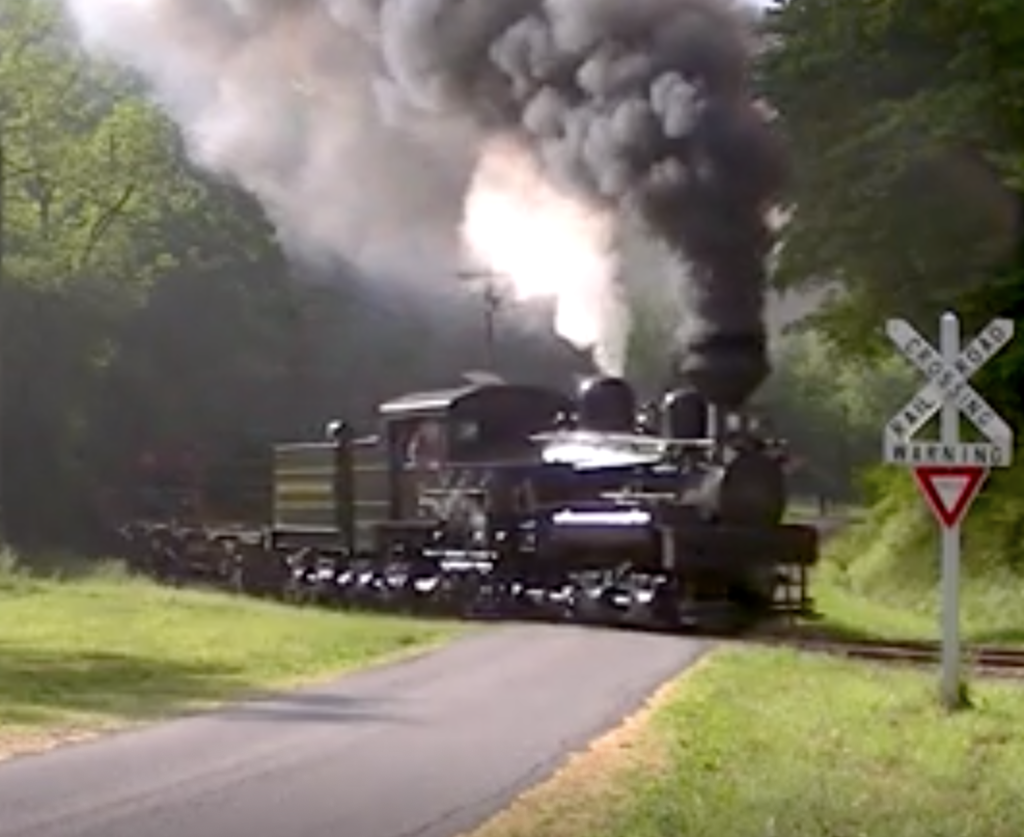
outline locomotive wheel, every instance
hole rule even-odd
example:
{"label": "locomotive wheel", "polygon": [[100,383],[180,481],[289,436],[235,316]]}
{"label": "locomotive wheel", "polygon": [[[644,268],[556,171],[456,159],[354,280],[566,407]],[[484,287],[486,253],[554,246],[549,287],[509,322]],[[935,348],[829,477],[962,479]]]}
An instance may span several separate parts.
{"label": "locomotive wheel", "polygon": [[181,542],[174,534],[166,533],[162,535],[157,535],[154,544],[154,574],[158,582],[176,588],[182,587],[184,583],[184,575],[181,554]]}
{"label": "locomotive wheel", "polygon": [[679,586],[673,581],[668,581],[656,589],[649,605],[652,627],[657,630],[676,631],[680,628]]}
{"label": "locomotive wheel", "polygon": [[570,607],[571,619],[578,624],[597,627],[611,624],[614,620],[614,613],[605,600],[603,587],[577,584],[572,594]]}
{"label": "locomotive wheel", "polygon": [[232,586],[239,592],[261,598],[271,597],[284,599],[288,578],[287,568],[278,554],[263,547],[246,544],[238,544],[237,556],[232,574]]}
{"label": "locomotive wheel", "polygon": [[688,635],[712,637],[716,638],[721,637],[731,638],[740,636],[748,632],[759,620],[759,613],[734,603],[725,603],[713,609],[709,608],[697,618],[685,618],[681,620],[680,631]]}

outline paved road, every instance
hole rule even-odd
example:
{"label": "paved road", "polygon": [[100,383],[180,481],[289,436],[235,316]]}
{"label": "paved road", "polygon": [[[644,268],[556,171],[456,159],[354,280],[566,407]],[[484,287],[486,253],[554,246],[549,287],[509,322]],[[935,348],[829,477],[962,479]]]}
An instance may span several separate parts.
{"label": "paved road", "polygon": [[567,752],[580,748],[638,706],[653,689],[697,659],[706,646],[683,638],[562,626],[509,625],[492,628],[428,656],[343,678],[332,686],[155,726],[0,764],[0,837],[393,837],[451,837],[479,824],[527,787],[553,773]]}

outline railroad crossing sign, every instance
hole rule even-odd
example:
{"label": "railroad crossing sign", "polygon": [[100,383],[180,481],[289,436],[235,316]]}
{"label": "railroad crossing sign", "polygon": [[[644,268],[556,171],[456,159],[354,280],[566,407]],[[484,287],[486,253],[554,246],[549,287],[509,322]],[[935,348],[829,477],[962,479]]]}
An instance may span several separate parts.
{"label": "railroad crossing sign", "polygon": [[[1013,460],[1014,431],[970,384],[969,379],[1014,338],[1014,321],[994,318],[962,351],[959,319],[949,311],[940,320],[940,349],[933,348],[906,320],[894,319],[887,322],[887,334],[903,356],[922,373],[927,382],[888,423],[884,433],[884,457],[886,462],[912,468],[918,486],[942,528],[942,663],[941,696],[947,708],[956,708],[961,702],[959,615],[959,580],[961,544],[960,524],[992,467],[1009,467]],[[960,416],[966,417],[987,441],[966,444],[960,441]],[[913,439],[938,412],[941,417],[939,440],[921,441]]]}
{"label": "railroad crossing sign", "polygon": [[[896,319],[888,321],[887,333],[902,355],[923,374],[928,381],[887,424],[885,434],[885,461],[912,467],[922,465],[968,465],[985,468],[1010,466],[1013,455],[1013,430],[970,384],[968,380],[1014,337],[1014,322],[1007,319],[995,319],[960,353],[959,348],[959,324],[954,314],[946,314],[943,318],[944,329],[949,329],[954,340],[952,352],[935,350],[907,321]],[[944,433],[939,442],[920,442],[912,439],[939,411],[949,406],[964,416],[988,439],[987,443],[960,443],[958,431],[955,439]]]}

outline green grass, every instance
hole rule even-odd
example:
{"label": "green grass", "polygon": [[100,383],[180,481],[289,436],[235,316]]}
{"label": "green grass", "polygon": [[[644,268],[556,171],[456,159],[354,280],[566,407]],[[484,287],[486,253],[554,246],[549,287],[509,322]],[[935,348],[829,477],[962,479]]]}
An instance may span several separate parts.
{"label": "green grass", "polygon": [[[936,637],[938,630],[940,606],[940,561],[938,528],[920,499],[907,491],[907,485],[898,482],[899,489],[869,512],[862,512],[847,529],[826,544],[822,564],[815,574],[813,595],[832,624],[867,634],[900,638]],[[963,635],[969,641],[991,644],[1024,644],[1024,578],[1006,545],[1007,529],[994,515],[1005,515],[1005,505],[997,499],[979,509],[978,518],[965,528],[962,543],[960,610]]]}
{"label": "green grass", "polygon": [[[843,524],[839,533],[825,540],[821,565],[814,571],[813,594],[829,628],[855,635],[901,639],[936,638],[939,632],[940,604],[939,530],[908,474],[891,468],[870,474],[884,499],[869,509],[850,505],[833,507],[829,516]],[[1024,562],[1016,559],[1024,543],[1024,507],[1009,501],[1005,493],[978,501],[963,533],[960,602],[961,624],[965,641],[1002,645],[1024,644]],[[792,522],[819,522],[818,509],[806,500],[791,502],[787,518]],[[1002,479],[1017,479],[1023,492],[1024,481],[1014,473]]]}
{"label": "green grass", "polygon": [[685,682],[656,714],[649,733],[651,746],[664,748],[665,766],[659,775],[629,775],[631,794],[609,817],[602,837],[680,837],[714,834],[724,837],[758,835],[880,837],[1011,837],[1024,833],[1024,809],[1018,800],[1024,782],[1024,740],[1016,732],[1024,722],[1024,703],[1019,686],[985,684],[975,695],[979,710],[947,717],[936,706],[932,676],[786,652],[738,650],[722,653],[695,677]]}
{"label": "green grass", "polygon": [[[1019,801],[1024,775],[1024,683],[975,680],[971,685],[972,710],[950,714],[940,709],[937,673],[836,658],[818,654],[733,644],[720,650],[654,700],[650,710],[583,754],[549,784],[528,795],[479,831],[476,837],[707,837],[1016,837],[1024,832],[1024,808]],[[938,572],[905,549],[927,543],[928,519],[906,504],[831,541],[813,588],[826,625],[854,636],[937,638]],[[963,608],[965,637],[978,642],[1018,642],[1024,635],[1024,595],[1008,570],[985,556],[966,573]]]}
{"label": "green grass", "polygon": [[[938,583],[870,592],[861,591],[827,564],[812,582],[816,606],[823,616],[821,626],[852,637],[887,639],[938,639],[940,631],[940,592]],[[1024,644],[1024,593],[1020,588],[1021,580],[1008,580],[1003,585],[994,579],[988,581],[974,580],[961,588],[961,636],[965,642],[995,646],[1016,647]]]}
{"label": "green grass", "polygon": [[267,689],[296,685],[433,646],[465,629],[449,623],[301,608],[215,593],[164,588],[108,570],[73,580],[41,579],[13,570],[9,558],[0,570],[0,750],[48,732],[96,728],[209,704]]}
{"label": "green grass", "polygon": [[526,797],[481,830],[477,837],[755,837],[762,835],[809,837],[1015,837],[1024,834],[1024,808],[1018,800],[1024,781],[1024,693],[1019,685],[984,683],[974,690],[975,710],[947,715],[937,704],[935,675],[790,651],[733,647],[717,652],[689,676],[676,683],[635,733],[617,733],[620,740],[600,743],[546,787]]}

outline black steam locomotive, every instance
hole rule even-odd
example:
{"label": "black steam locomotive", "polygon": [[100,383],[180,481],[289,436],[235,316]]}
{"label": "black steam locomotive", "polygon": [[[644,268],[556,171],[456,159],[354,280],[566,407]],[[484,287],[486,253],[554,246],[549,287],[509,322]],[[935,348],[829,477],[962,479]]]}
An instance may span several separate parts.
{"label": "black steam locomotive", "polygon": [[777,613],[808,613],[807,569],[818,560],[817,532],[811,527],[783,523],[787,502],[783,447],[742,414],[723,414],[690,389],[671,392],[658,403],[640,409],[630,385],[619,378],[600,378],[587,382],[576,397],[540,387],[491,382],[403,397],[379,406],[377,434],[360,438],[345,422],[331,424],[326,441],[277,445],[270,454],[262,491],[253,489],[251,468],[245,496],[265,498],[226,515],[208,510],[191,518],[137,521],[123,527],[138,565],[171,580],[199,573],[241,591],[363,606],[522,616],[528,613],[586,621],[633,622],[670,628],[694,627],[735,628]]}

